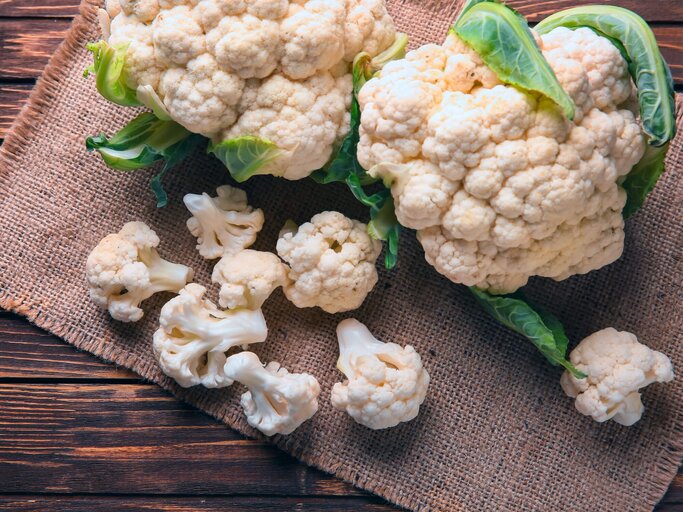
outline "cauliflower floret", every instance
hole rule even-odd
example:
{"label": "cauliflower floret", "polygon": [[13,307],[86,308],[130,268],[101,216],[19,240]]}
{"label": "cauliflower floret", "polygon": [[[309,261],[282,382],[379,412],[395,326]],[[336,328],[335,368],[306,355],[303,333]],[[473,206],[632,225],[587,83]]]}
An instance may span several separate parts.
{"label": "cauliflower floret", "polygon": [[324,71],[305,80],[293,81],[284,76],[275,74],[261,82],[253,81],[247,86],[240,109],[244,111],[238,121],[222,135],[223,139],[237,138],[244,134],[250,134],[274,143],[282,150],[281,155],[269,169],[268,173],[294,180],[307,176],[311,169],[321,168],[331,157],[335,139],[345,135],[348,130],[349,116],[348,111],[352,85],[350,75],[335,78],[330,72]]}
{"label": "cauliflower floret", "polygon": [[392,20],[387,12],[383,0],[348,0],[347,5],[347,14],[344,29],[345,51],[344,60],[351,62],[358,53],[365,52],[374,56],[390,46],[396,38],[396,31]]}
{"label": "cauliflower floret", "polygon": [[576,409],[583,414],[590,416],[596,421],[603,422],[611,419],[622,425],[629,426],[639,421],[644,410],[639,390],[655,382],[671,382],[674,377],[671,361],[665,354],[653,350],[638,342],[637,337],[631,333],[614,329],[610,327],[594,333],[583,340],[579,344],[570,354],[570,360],[577,369],[588,376],[583,379],[578,379],[569,372],[562,374],[561,385],[566,394],[575,399]]}
{"label": "cauliflower floret", "polygon": [[424,402],[430,380],[428,372],[423,368],[421,358],[412,346],[403,347],[394,343],[384,343],[374,338],[366,326],[354,319],[348,319],[341,322],[337,327],[340,355],[337,364],[338,369],[348,378],[342,383],[336,383],[332,388],[331,400],[334,407],[347,413],[357,422],[371,429],[380,429],[389,428],[414,419],[419,412],[420,405]]}
{"label": "cauliflower floret", "polygon": [[86,264],[86,272],[90,297],[97,305],[107,310],[114,319],[124,322],[134,322],[139,320],[145,315],[139,304],[156,293],[166,291],[177,293],[193,276],[193,270],[186,266],[169,262],[160,257],[156,248],[161,242],[155,232],[142,222],[128,222],[118,233],[108,235],[97,244],[88,257]]}
{"label": "cauliflower floret", "polygon": [[237,110],[245,86],[244,81],[237,75],[222,70],[212,55],[204,53],[189,62],[186,68],[172,67],[162,74],[159,89],[159,95],[172,118],[189,130],[210,137],[219,132],[222,126],[235,123],[238,115]]}
{"label": "cauliflower floret", "polygon": [[160,317],[160,326],[153,336],[153,351],[163,372],[174,379],[184,388],[200,384],[208,388],[214,388],[230,386],[234,380],[227,376],[224,367],[227,359],[226,354],[231,348],[264,342],[267,337],[267,326],[261,310],[247,310],[221,311],[211,302],[203,298],[207,288],[197,284],[190,284],[180,291],[179,296],[168,302],[162,309]]}
{"label": "cauliflower floret", "polygon": [[214,268],[211,281],[221,285],[219,300],[221,306],[231,309],[240,308],[259,309],[276,288],[288,284],[287,268],[275,254],[268,252],[256,251],[247,249],[234,254],[225,254]]}
{"label": "cauliflower floret", "polygon": [[226,254],[236,254],[255,242],[257,234],[262,228],[264,221],[263,211],[259,209],[254,210],[247,202],[247,196],[244,191],[227,185],[217,187],[217,197],[210,197],[206,192],[201,195],[193,194],[188,194],[184,196],[183,200],[187,208],[193,215],[187,222],[188,229],[198,240],[197,249],[203,258],[210,259],[219,258]]}
{"label": "cauliflower floret", "polygon": [[300,308],[313,307],[317,306],[329,313],[335,313],[357,309],[378,281],[378,276],[375,263],[381,251],[381,243],[368,236],[366,225],[346,217],[338,212],[321,212],[293,232],[286,230],[282,232],[277,244],[277,252],[289,265],[289,277],[291,281],[284,286],[284,291],[287,298]]}
{"label": "cauliflower floret", "polygon": [[108,43],[112,46],[127,47],[125,63],[125,69],[128,86],[135,90],[140,85],[149,85],[154,88],[158,88],[162,69],[158,64],[155,55],[152,26],[144,23],[134,15],[128,15],[124,12],[121,12],[110,20]]}
{"label": "cauliflower floret", "polygon": [[256,354],[249,352],[242,352],[228,358],[225,367],[225,373],[231,379],[244,385],[249,389],[241,397],[241,404],[246,414],[248,423],[268,436],[279,434],[286,435],[292,432],[317,412],[318,408],[317,398],[320,392],[319,382],[307,373],[297,374],[290,373],[277,362],[272,362],[264,367]]}
{"label": "cauliflower floret", "polygon": [[191,131],[211,138],[214,143],[249,136],[267,140],[280,148],[276,158],[260,171],[294,180],[304,178],[327,163],[341,139],[348,133],[352,92],[351,64],[357,53],[365,50],[372,58],[390,47],[395,40],[396,32],[383,0],[194,0],[190,1],[123,0],[107,2],[107,14],[101,13],[103,35],[110,45],[127,48],[124,73],[128,86],[137,91],[139,87],[150,86],[172,119]]}
{"label": "cauliflower floret", "polygon": [[646,141],[636,115],[630,110],[635,90],[622,55],[611,42],[588,29],[568,30],[561,27],[539,38],[540,48],[578,108],[574,121],[565,119],[560,108],[547,98],[501,83],[472,50],[452,33],[442,46],[428,45],[409,53],[405,59],[390,63],[360,91],[361,122],[358,160],[370,174],[391,183],[397,218],[404,226],[416,229],[428,262],[452,281],[500,293],[513,292],[535,275],[561,280],[605,266],[621,256],[624,237],[622,211],[627,197],[619,183],[644,154]]}

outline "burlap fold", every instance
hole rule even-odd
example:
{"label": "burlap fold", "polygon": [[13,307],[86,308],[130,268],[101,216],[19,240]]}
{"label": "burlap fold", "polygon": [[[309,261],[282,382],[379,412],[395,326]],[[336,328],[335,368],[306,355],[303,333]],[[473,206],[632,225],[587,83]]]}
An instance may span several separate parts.
{"label": "burlap fold", "polygon": [[[334,369],[337,350],[334,329],[341,317],[292,307],[279,292],[264,307],[271,335],[266,344],[254,348],[264,361],[277,360],[292,371],[309,371],[319,378],[322,388],[320,412],[291,436],[273,438],[277,446],[310,464],[412,510],[540,510],[648,510],[660,499],[677,470],[683,451],[683,379],[649,388],[644,392],[645,418],[631,429],[613,423],[599,424],[578,414],[559,386],[560,370],[549,366],[528,342],[492,322],[475,304],[466,290],[437,275],[426,263],[411,231],[403,234],[398,269],[382,273],[379,285],[356,315],[380,338],[417,347],[432,377],[430,392],[417,420],[390,430],[374,432],[359,426],[329,404],[330,388],[342,376]],[[129,368],[247,435],[257,435],[246,423],[238,403],[241,387],[219,390],[181,389],[159,372],[151,352],[151,339],[165,295],[145,302],[146,317],[139,324],[117,324],[88,300],[83,267],[88,251],[106,234],[118,230],[124,222],[141,218],[161,235],[161,255],[196,268],[198,282],[208,285],[211,266],[199,257],[184,223],[188,216],[180,200],[185,192],[211,191],[229,179],[224,167],[199,153],[167,177],[170,206],[157,211],[148,189],[149,171],[127,174],[111,171],[84,148],[84,138],[101,129],[109,133],[132,117],[132,110],[115,107],[98,97],[93,82],[81,77],[88,60],[83,43],[99,38],[93,0],[87,0],[64,45],[56,53],[0,152],[0,306],[25,316],[79,348]],[[629,330],[649,345],[670,355],[677,370],[683,371],[682,322],[682,157],[680,137],[672,145],[668,171],[643,211],[628,223],[625,256],[607,268],[560,283],[536,279],[529,288],[529,295],[558,314],[573,341],[606,326]],[[273,250],[277,232],[287,217],[301,222],[323,209],[337,209],[362,219],[364,213],[344,188],[261,177],[245,185],[253,205],[265,209],[266,226],[257,243],[258,249]],[[394,1],[388,2],[398,26],[410,35],[413,45],[440,41],[460,2]]]}

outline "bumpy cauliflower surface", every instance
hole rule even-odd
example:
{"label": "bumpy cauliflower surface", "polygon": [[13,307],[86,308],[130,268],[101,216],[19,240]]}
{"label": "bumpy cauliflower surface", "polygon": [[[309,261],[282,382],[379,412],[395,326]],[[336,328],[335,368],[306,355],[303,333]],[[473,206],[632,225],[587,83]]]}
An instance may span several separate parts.
{"label": "bumpy cauliflower surface", "polygon": [[320,392],[319,382],[311,374],[291,374],[277,362],[272,362],[264,367],[256,354],[249,352],[242,352],[229,357],[225,366],[226,375],[247,387],[248,391],[241,396],[241,403],[250,425],[269,436],[276,434],[289,434],[314,415],[318,409],[317,398]]}
{"label": "bumpy cauliflower surface", "polygon": [[134,322],[139,320],[145,315],[139,304],[154,294],[162,291],[177,292],[193,277],[193,270],[186,266],[169,262],[160,257],[156,248],[161,242],[155,232],[142,222],[129,222],[117,233],[108,235],[95,247],[88,257],[86,264],[86,272],[90,297],[97,305],[108,310],[114,319],[124,322]]}
{"label": "bumpy cauliflower surface", "polygon": [[357,422],[371,429],[380,429],[389,428],[414,419],[418,414],[420,405],[424,402],[430,379],[428,372],[423,367],[420,356],[411,345],[404,347],[394,343],[384,343],[374,338],[366,326],[354,319],[346,319],[338,325],[337,330],[340,352],[337,367],[348,378],[342,383],[337,383],[332,387],[331,400],[334,407],[347,413]]}
{"label": "bumpy cauliflower surface", "polygon": [[409,53],[405,59],[388,63],[378,77],[367,82],[358,95],[362,111],[358,159],[371,174],[391,181],[397,216],[402,225],[416,229],[429,263],[454,282],[481,287],[495,293],[512,292],[525,284],[530,276],[538,275],[560,280],[597,269],[621,257],[624,238],[622,211],[627,196],[618,183],[642,157],[646,142],[636,117],[635,91],[624,59],[613,44],[588,29],[571,30],[558,28],[538,39],[542,52],[577,107],[574,122],[565,119],[559,107],[546,98],[501,84],[491,69],[455,35],[450,34],[443,45],[427,45]]}
{"label": "bumpy cauliflower surface", "polygon": [[242,190],[226,185],[217,188],[217,197],[211,197],[206,193],[200,194],[188,194],[184,196],[183,200],[187,208],[193,215],[187,222],[188,228],[192,234],[198,238],[197,249],[203,258],[212,259],[219,258],[226,254],[235,254],[254,243],[257,235],[263,227],[264,217],[262,210],[253,208],[248,205],[246,193]]}
{"label": "bumpy cauliflower surface", "polygon": [[308,222],[298,227],[297,231],[283,230],[277,243],[277,252],[290,266],[288,274],[290,282],[284,285],[285,296],[299,308],[313,307],[317,306],[329,313],[335,313],[357,309],[378,281],[378,276],[375,263],[381,251],[381,243],[368,236],[366,225],[346,217],[341,213],[328,211],[316,215]]}
{"label": "bumpy cauliflower surface", "polygon": [[639,390],[655,382],[671,382],[674,377],[671,361],[665,354],[655,351],[640,343],[634,334],[617,330],[613,328],[606,328],[587,337],[571,352],[570,359],[576,368],[588,376],[584,379],[578,379],[568,372],[564,373],[561,379],[561,386],[567,395],[575,399],[576,410],[600,422],[611,419],[620,424],[627,426],[633,425],[640,419],[644,410]]}
{"label": "bumpy cauliflower surface", "polygon": [[203,298],[207,288],[193,283],[181,290],[179,296],[168,302],[162,309],[160,317],[160,326],[153,336],[153,350],[163,372],[174,379],[184,388],[200,384],[208,388],[226,387],[234,382],[225,375],[224,366],[227,358],[226,354],[231,348],[264,342],[267,337],[267,326],[261,310],[247,310],[221,311],[211,302]]}
{"label": "bumpy cauliflower surface", "polygon": [[288,283],[287,268],[275,254],[267,252],[257,251],[247,249],[233,255],[226,255],[215,265],[212,276],[212,281],[221,285],[219,300],[221,306],[231,309],[240,308],[259,309],[275,289]]}
{"label": "bumpy cauliflower surface", "polygon": [[113,46],[128,45],[126,57],[127,82],[130,87],[151,86],[157,93],[171,118],[191,131],[212,138],[215,142],[243,136],[254,136],[271,141],[284,151],[269,172],[290,179],[299,179],[322,167],[330,159],[335,143],[348,132],[351,92],[350,63],[358,52],[365,51],[374,56],[390,46],[395,36],[395,29],[382,0],[122,0],[106,2],[110,19],[108,43]]}

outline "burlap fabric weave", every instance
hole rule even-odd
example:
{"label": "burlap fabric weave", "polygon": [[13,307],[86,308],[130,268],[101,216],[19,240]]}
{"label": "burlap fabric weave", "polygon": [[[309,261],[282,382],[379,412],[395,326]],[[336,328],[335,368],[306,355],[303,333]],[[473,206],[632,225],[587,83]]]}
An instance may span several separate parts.
{"label": "burlap fabric weave", "polygon": [[[403,234],[398,269],[382,273],[380,283],[356,315],[381,339],[415,345],[432,377],[430,392],[417,420],[386,431],[370,432],[331,407],[328,398],[332,384],[342,378],[335,368],[337,350],[334,329],[341,317],[292,307],[279,291],[264,307],[270,331],[268,342],[254,349],[264,361],[277,360],[290,370],[312,372],[322,385],[320,412],[292,435],[272,439],[279,447],[310,464],[413,510],[635,511],[649,509],[660,499],[677,470],[683,451],[683,378],[645,390],[646,413],[642,421],[629,429],[610,422],[600,425],[578,414],[559,386],[560,370],[548,365],[528,342],[492,322],[475,304],[465,288],[448,282],[427,265],[411,231]],[[105,102],[81,73],[88,63],[84,42],[99,39],[93,0],[87,0],[64,45],[57,52],[0,152],[0,306],[25,316],[79,348],[129,368],[247,435],[257,435],[246,423],[238,403],[241,387],[219,390],[181,389],[159,371],[151,353],[151,340],[165,296],[145,302],[146,316],[139,324],[117,324],[88,300],[83,268],[87,254],[104,235],[118,230],[125,221],[142,219],[160,233],[162,256],[195,267],[198,282],[208,284],[211,267],[199,257],[185,224],[188,214],[180,200],[185,192],[211,191],[229,179],[225,169],[213,159],[198,153],[166,178],[171,205],[156,210],[147,185],[151,172],[124,174],[109,170],[84,148],[83,138],[101,129],[110,134],[134,114]],[[539,279],[530,284],[528,295],[558,314],[573,341],[608,325],[634,332],[654,348],[669,353],[679,373],[683,373],[682,194],[683,159],[680,137],[671,149],[668,171],[643,211],[627,223],[627,247],[623,257],[610,267],[559,283]],[[260,177],[245,185],[252,204],[264,209],[267,223],[256,248],[273,251],[278,229],[288,217],[302,222],[323,209],[337,209],[361,219],[364,214],[344,188]],[[441,41],[459,2],[389,1],[397,25],[411,36],[413,45]]]}

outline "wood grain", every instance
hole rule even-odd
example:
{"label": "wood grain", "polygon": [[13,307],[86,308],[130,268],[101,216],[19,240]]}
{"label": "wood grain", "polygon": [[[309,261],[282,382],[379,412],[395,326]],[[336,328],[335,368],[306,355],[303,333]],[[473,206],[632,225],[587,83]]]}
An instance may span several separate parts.
{"label": "wood grain", "polygon": [[63,39],[71,23],[70,19],[10,19],[0,19],[0,78],[23,78],[34,79],[38,77],[57,47]]}
{"label": "wood grain", "polygon": [[0,0],[0,17],[74,17],[78,12],[79,1],[75,0]]}
{"label": "wood grain", "polygon": [[33,86],[30,84],[12,84],[0,85],[0,140],[4,137],[12,123],[18,114],[29,95]]}
{"label": "wood grain", "polygon": [[[77,351],[58,338],[20,319],[16,315],[0,312],[0,379],[57,379],[64,381],[75,379],[112,379],[128,381],[140,379],[135,373],[102,361],[91,354]],[[0,88],[0,101],[2,97]]]}
{"label": "wood grain", "polygon": [[179,402],[156,386],[125,384],[11,384],[0,384],[0,482],[4,493],[84,493],[236,495],[245,494],[338,496],[359,495],[359,491],[333,477],[307,468],[267,443],[249,440],[190,407]]}
{"label": "wood grain", "polygon": [[136,512],[143,510],[150,512],[286,512],[385,512],[389,509],[378,500],[370,497],[325,498],[313,497],[282,498],[258,496],[248,497],[173,497],[169,498],[147,497],[142,498],[130,497],[66,497],[10,496],[4,498],[0,496],[0,509],[16,512],[44,512],[48,510],[55,512],[110,512],[114,510]]}

